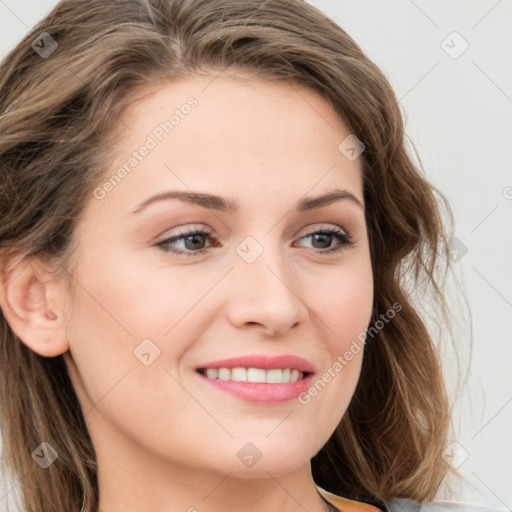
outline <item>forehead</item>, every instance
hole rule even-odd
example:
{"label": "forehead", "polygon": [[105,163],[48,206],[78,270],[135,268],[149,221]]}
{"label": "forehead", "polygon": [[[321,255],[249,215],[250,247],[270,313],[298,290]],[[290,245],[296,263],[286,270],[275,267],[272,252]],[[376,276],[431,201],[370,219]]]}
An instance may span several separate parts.
{"label": "forehead", "polygon": [[162,83],[148,89],[121,114],[116,130],[116,156],[105,177],[113,176],[121,169],[122,179],[109,194],[110,199],[126,202],[125,209],[130,209],[134,201],[143,195],[162,191],[166,188],[205,191],[219,195],[251,197],[262,203],[277,195],[285,202],[284,192],[289,192],[295,204],[298,197],[306,194],[317,195],[335,187],[351,189],[362,200],[361,159],[349,160],[338,147],[351,134],[340,117],[320,94],[306,87],[282,81],[266,81],[247,76],[213,75]]}

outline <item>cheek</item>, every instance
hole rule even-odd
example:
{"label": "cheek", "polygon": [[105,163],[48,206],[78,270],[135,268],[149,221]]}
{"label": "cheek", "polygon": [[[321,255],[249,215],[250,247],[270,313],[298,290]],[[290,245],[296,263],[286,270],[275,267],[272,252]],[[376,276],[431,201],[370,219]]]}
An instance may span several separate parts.
{"label": "cheek", "polygon": [[311,289],[310,294],[314,301],[310,303],[319,319],[319,324],[325,334],[324,340],[327,357],[321,370],[307,391],[298,400],[308,411],[309,417],[313,417],[326,439],[335,429],[346,410],[354,393],[360,374],[364,350],[365,333],[371,319],[373,304],[373,279],[369,258],[362,257],[350,265],[337,267],[330,277],[321,280],[326,284],[321,288]]}
{"label": "cheek", "polygon": [[310,297],[315,297],[313,307],[323,325],[327,335],[326,340],[329,345],[328,350],[334,358],[342,352],[367,328],[370,321],[373,307],[373,280],[370,260],[362,257],[360,261],[351,265],[341,266],[331,275],[326,275],[322,281],[324,285],[310,290]]}
{"label": "cheek", "polygon": [[178,386],[165,370],[169,370],[175,377],[180,378],[176,371],[184,354],[207,327],[208,315],[204,305],[209,301],[201,301],[220,278],[214,273],[203,274],[186,272],[184,267],[169,268],[163,266],[161,260],[149,265],[134,258],[126,258],[112,247],[108,250],[91,252],[81,258],[81,265],[76,276],[79,283],[72,305],[72,313],[68,323],[68,336],[71,354],[81,377],[77,385],[82,386],[86,401],[84,405],[96,402],[119,382],[120,391],[129,385],[131,401],[144,401],[144,389],[161,390],[167,400],[179,390]]}
{"label": "cheek", "polygon": [[194,405],[184,394],[182,387],[178,383],[174,367],[184,348],[173,344],[171,337],[162,335],[163,326],[167,331],[172,325],[172,317],[152,326],[154,308],[147,297],[139,295],[132,307],[125,293],[131,294],[133,289],[127,281],[117,281],[116,276],[108,276],[119,283],[116,294],[111,294],[109,282],[105,281],[95,290],[93,286],[88,287],[89,294],[82,290],[77,293],[68,328],[71,356],[77,372],[73,371],[73,384],[86,415],[90,412],[89,425],[99,439],[104,435],[98,428],[104,429],[105,419],[117,429],[133,437],[160,428],[160,432],[168,431],[171,424],[180,431],[176,417],[189,414]]}
{"label": "cheek", "polygon": [[345,387],[343,396],[347,396],[348,389],[354,391],[359,377],[364,350],[365,334],[371,319],[373,304],[373,283],[370,264],[353,269],[351,273],[346,273],[343,280],[338,293],[331,295],[330,306],[325,305],[324,310],[329,312],[329,317],[334,333],[330,338],[329,350],[331,358],[329,369],[330,375],[344,374],[333,387]]}
{"label": "cheek", "polygon": [[89,323],[93,330],[101,329],[100,338],[110,338],[110,345],[117,339],[125,339],[124,345],[133,348],[145,338],[165,340],[172,335],[172,331],[188,321],[188,313],[192,311],[195,305],[215,282],[215,276],[204,276],[204,280],[190,279],[190,274],[178,267],[174,269],[164,266],[162,259],[148,262],[147,258],[136,254],[129,257],[111,246],[103,252],[101,250],[91,251],[83,257],[80,272],[77,278],[82,286],[78,288],[81,293],[81,313],[83,318],[77,318],[84,323]]}

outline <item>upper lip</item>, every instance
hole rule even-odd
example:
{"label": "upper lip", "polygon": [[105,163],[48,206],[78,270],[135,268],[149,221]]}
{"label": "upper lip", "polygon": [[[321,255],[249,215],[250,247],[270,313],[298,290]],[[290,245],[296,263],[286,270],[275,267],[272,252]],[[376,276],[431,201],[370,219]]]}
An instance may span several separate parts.
{"label": "upper lip", "polygon": [[199,369],[218,368],[234,368],[238,367],[249,368],[257,368],[269,370],[272,369],[296,369],[304,373],[313,373],[315,370],[313,364],[305,359],[291,355],[271,356],[261,355],[249,355],[240,357],[218,360],[209,362],[197,368]]}

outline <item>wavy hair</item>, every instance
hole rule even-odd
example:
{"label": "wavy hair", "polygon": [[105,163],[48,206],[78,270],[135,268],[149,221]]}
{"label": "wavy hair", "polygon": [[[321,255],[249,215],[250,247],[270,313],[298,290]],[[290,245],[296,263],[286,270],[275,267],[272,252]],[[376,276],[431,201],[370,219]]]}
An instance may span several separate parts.
{"label": "wavy hair", "polygon": [[[408,154],[401,111],[395,95],[385,76],[343,29],[317,9],[301,0],[66,0],[59,3],[5,58],[0,66],[0,248],[5,265],[13,258],[37,257],[52,263],[56,275],[66,276],[66,264],[73,249],[73,227],[106,171],[115,140],[110,136],[121,111],[151,85],[182,78],[242,70],[264,80],[282,80],[311,88],[323,96],[365,148],[363,155],[363,186],[375,292],[371,326],[398,301],[403,309],[367,343],[358,385],[348,408],[331,438],[311,462],[316,484],[332,493],[379,504],[399,497],[423,502],[433,499],[450,469],[441,457],[451,426],[451,411],[436,344],[410,294],[415,287],[428,287],[440,308],[446,307],[441,283],[449,266],[447,226],[452,219],[449,206]],[[0,414],[5,464],[19,480],[22,500],[27,512],[68,512],[80,509],[85,496],[86,512],[94,512],[98,506],[97,460],[85,420],[62,356],[47,358],[34,353],[14,333],[0,313]],[[58,462],[42,472],[30,455],[44,438],[59,452]],[[58,44],[51,55],[42,56],[32,45],[45,32]]]}

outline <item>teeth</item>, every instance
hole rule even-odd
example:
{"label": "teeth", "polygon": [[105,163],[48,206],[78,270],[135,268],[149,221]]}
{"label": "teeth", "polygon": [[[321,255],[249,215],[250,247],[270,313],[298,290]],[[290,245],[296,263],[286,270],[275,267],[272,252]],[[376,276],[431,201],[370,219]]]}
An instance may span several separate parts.
{"label": "teeth", "polygon": [[271,369],[273,370],[268,370],[266,373],[266,382],[269,383],[282,383],[282,375],[283,371],[280,369]]}
{"label": "teeth", "polygon": [[303,373],[296,369],[272,369],[268,370],[257,368],[246,368],[238,367],[236,368],[208,368],[205,373],[208,378],[212,379],[216,379],[224,381],[230,380],[239,382],[262,383],[292,383],[296,382],[304,377]]}
{"label": "teeth", "polygon": [[218,379],[221,380],[225,381],[230,380],[231,374],[231,370],[226,368],[219,368],[218,371]]}
{"label": "teeth", "polygon": [[267,372],[263,369],[252,368],[248,368],[247,373],[247,380],[248,382],[257,383],[266,383],[266,374]]}
{"label": "teeth", "polygon": [[230,373],[231,373],[231,380],[236,381],[247,381],[247,370],[244,368],[233,368]]}
{"label": "teeth", "polygon": [[218,369],[214,368],[210,368],[206,370],[206,376],[211,379],[217,379],[218,377]]}

